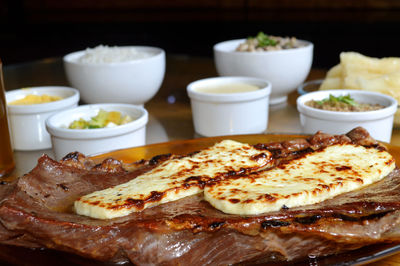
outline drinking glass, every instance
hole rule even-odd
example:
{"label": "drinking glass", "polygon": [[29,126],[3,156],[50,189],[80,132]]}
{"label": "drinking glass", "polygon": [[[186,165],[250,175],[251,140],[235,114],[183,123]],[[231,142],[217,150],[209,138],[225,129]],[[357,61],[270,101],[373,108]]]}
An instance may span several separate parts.
{"label": "drinking glass", "polygon": [[0,62],[0,178],[10,173],[14,169],[15,165],[13,155],[13,151],[11,145],[10,132],[9,132],[7,116],[7,108],[5,96],[4,82],[3,81],[2,66],[1,59]]}

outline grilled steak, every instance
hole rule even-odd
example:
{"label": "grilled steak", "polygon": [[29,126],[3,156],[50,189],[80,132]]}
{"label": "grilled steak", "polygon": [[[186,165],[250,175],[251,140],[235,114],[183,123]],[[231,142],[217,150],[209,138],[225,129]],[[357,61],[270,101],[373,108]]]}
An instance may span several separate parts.
{"label": "grilled steak", "polygon": [[[203,264],[222,265],[238,263],[262,263],[270,261],[293,261],[309,256],[325,256],[359,248],[373,243],[400,242],[400,170],[396,169],[384,179],[365,188],[344,194],[317,204],[288,209],[284,206],[281,210],[256,216],[242,216],[225,214],[217,210],[204,200],[200,194],[133,213],[127,216],[108,220],[97,220],[75,214],[72,209],[74,200],[88,193],[123,183],[152,168],[172,155],[158,156],[151,160],[125,165],[115,160],[109,159],[98,165],[78,153],[71,153],[58,163],[45,155],[41,157],[33,170],[12,183],[0,185],[0,243],[35,248],[44,247],[73,253],[98,260],[116,262],[130,261],[135,264],[144,265],[160,264],[165,265],[199,265]],[[272,152],[277,165],[289,160],[333,144],[351,142],[380,149],[384,149],[361,128],[357,128],[345,135],[335,136],[319,133],[307,139],[255,145],[258,149],[266,149]]]}

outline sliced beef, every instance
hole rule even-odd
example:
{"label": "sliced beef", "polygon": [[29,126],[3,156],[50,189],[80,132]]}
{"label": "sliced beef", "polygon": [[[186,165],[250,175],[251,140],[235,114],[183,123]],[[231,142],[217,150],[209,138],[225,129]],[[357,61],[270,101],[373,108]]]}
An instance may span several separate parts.
{"label": "sliced beef", "polygon": [[[39,159],[38,164],[31,172],[10,184],[0,185],[0,243],[30,247],[42,247],[60,250],[103,261],[122,262],[128,260],[139,265],[195,265],[207,264],[218,265],[234,264],[239,262],[252,264],[278,260],[291,261],[311,255],[322,256],[338,253],[374,243],[400,241],[400,170],[396,169],[384,179],[363,189],[344,194],[317,204],[281,210],[256,216],[229,215],[218,211],[204,200],[201,194],[164,204],[122,217],[108,220],[97,220],[75,214],[72,209],[73,201],[82,195],[125,182],[150,169],[172,155],[166,155],[128,165],[109,159],[98,165],[78,153],[72,153],[58,163],[45,155]],[[258,149],[268,149],[273,153],[277,164],[335,143],[360,143],[382,149],[363,129],[357,128],[345,136],[335,136],[319,133],[307,139],[256,145]]]}

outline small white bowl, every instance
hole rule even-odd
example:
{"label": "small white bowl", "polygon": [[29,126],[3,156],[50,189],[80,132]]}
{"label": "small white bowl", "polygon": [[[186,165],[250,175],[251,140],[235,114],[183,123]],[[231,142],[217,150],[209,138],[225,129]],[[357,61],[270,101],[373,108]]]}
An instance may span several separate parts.
{"label": "small white bowl", "polygon": [[[195,132],[203,136],[214,136],[243,134],[261,133],[266,130],[268,122],[268,103],[271,90],[271,83],[263,79],[244,77],[218,77],[216,78],[210,78],[197,81],[190,83],[187,87],[187,93],[190,98]],[[247,92],[227,93],[221,94],[202,92],[195,89],[199,88],[229,84],[242,83],[256,86],[260,89],[253,91]]]}
{"label": "small white bowl", "polygon": [[155,47],[141,46],[126,46],[120,48],[133,48],[140,52],[150,53],[154,54],[149,57],[123,62],[105,63],[83,63],[78,60],[87,52],[85,50],[71,53],[63,57],[65,71],[67,78],[71,85],[80,91],[82,100],[86,103],[124,103],[142,105],[151,99],[158,91],[162,83],[165,72],[165,53],[163,49]]}
{"label": "small white bowl", "polygon": [[28,94],[41,95],[45,94],[53,96],[61,96],[63,99],[56,101],[47,103],[27,105],[7,105],[13,148],[16,150],[38,150],[51,148],[51,141],[50,136],[46,130],[45,125],[45,120],[51,115],[60,111],[72,108],[77,106],[79,99],[79,92],[75,89],[69,87],[53,86],[46,86],[42,87],[32,87],[10,91],[6,92],[6,99],[8,103],[23,98]]}
{"label": "small white bowl", "polygon": [[261,78],[270,81],[272,85],[272,89],[270,97],[270,104],[278,104],[286,101],[289,93],[297,88],[306,79],[311,68],[313,57],[313,43],[302,40],[297,40],[305,46],[297,48],[273,51],[251,52],[241,52],[235,51],[239,44],[245,42],[245,39],[238,39],[222,42],[214,45],[214,58],[217,71],[220,76],[244,76]]}
{"label": "small white bowl", "polygon": [[[392,97],[380,93],[355,90],[327,90],[313,92],[300,96],[297,100],[297,108],[300,113],[300,121],[303,132],[308,134],[312,134],[319,130],[332,134],[342,134],[347,132],[356,127],[361,126],[365,128],[370,134],[375,139],[386,142],[390,142],[392,133],[394,114],[397,109],[397,101]],[[305,103],[311,100],[321,100],[330,96],[330,94],[337,96],[349,94],[357,102],[373,104],[379,104],[386,107],[375,111],[356,112],[343,112],[323,110],[307,106]]]}
{"label": "small white bowl", "polygon": [[[127,104],[95,104],[91,105],[85,105],[58,113],[50,117],[46,121],[46,127],[51,136],[55,156],[57,160],[71,152],[79,151],[84,154],[89,155],[119,149],[144,145],[145,143],[145,131],[148,120],[148,112],[143,108],[138,106]],[[100,109],[107,111],[118,111],[125,115],[131,116],[134,120],[126,124],[108,128],[84,129],[69,129],[67,128],[70,123],[81,118],[88,120],[92,117],[96,116]]]}

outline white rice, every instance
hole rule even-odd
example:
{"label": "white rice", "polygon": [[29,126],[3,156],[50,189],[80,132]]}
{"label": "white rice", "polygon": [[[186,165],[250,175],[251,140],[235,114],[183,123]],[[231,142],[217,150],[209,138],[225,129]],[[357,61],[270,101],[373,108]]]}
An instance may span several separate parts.
{"label": "white rice", "polygon": [[141,51],[137,49],[130,47],[120,47],[116,46],[112,47],[100,45],[94,48],[87,48],[85,52],[82,56],[77,59],[81,63],[95,64],[108,63],[126,62],[150,57],[154,55],[155,53]]}

